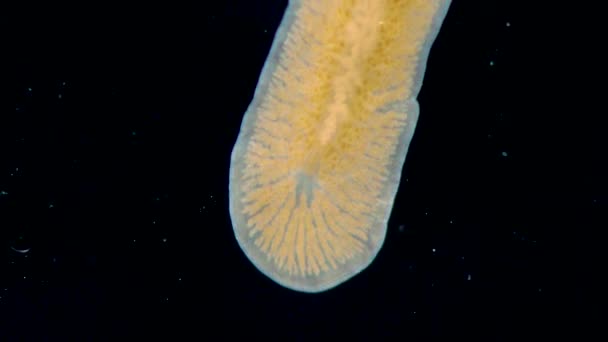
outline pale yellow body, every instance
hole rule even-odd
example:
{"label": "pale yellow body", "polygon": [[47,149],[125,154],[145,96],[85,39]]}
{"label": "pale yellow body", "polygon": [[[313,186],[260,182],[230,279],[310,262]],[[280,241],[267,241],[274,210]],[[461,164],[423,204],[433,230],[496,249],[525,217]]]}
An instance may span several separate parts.
{"label": "pale yellow body", "polygon": [[334,287],[358,273],[371,263],[382,245],[405,157],[418,117],[417,95],[420,89],[430,47],[446,14],[450,0],[302,0],[290,2],[261,75],[253,100],[246,113],[232,156],[230,174],[230,212],[236,237],[241,248],[259,270],[281,285],[298,291],[317,292]]}

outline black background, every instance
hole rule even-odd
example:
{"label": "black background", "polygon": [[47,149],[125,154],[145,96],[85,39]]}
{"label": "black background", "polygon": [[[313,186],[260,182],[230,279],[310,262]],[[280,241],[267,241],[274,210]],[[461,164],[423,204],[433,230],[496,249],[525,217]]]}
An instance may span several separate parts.
{"label": "black background", "polygon": [[420,98],[421,115],[406,162],[383,249],[367,270],[335,289],[315,295],[299,293],[280,287],[256,270],[240,250],[233,235],[228,209],[228,177],[230,152],[287,1],[235,0],[193,3],[99,4],[3,4],[1,9],[0,120],[0,341],[35,340],[110,340],[154,338],[200,340],[213,336],[315,341],[324,337],[364,340],[446,340],[458,337],[488,341],[518,341],[564,334],[588,334],[601,319],[598,293],[603,251],[599,232],[607,227],[606,141],[601,118],[606,109],[590,104],[602,94],[593,67],[600,45],[591,39],[597,25],[591,9],[562,8],[528,1],[454,1],[431,53]]}

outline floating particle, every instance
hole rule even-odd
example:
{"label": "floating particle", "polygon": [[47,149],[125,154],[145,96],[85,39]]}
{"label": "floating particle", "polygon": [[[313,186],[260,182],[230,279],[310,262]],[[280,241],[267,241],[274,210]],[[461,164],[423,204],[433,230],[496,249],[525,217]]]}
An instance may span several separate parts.
{"label": "floating particle", "polygon": [[10,248],[14,251],[18,253],[24,254],[28,253],[31,249],[32,248],[25,248],[21,249],[17,248],[11,246]]}

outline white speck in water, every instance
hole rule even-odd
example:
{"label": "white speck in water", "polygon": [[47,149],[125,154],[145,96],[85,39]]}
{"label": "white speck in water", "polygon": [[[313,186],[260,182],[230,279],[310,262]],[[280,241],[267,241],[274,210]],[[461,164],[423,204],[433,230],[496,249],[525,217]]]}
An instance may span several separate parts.
{"label": "white speck in water", "polygon": [[14,251],[19,253],[24,254],[28,253],[30,250],[30,248],[21,249],[17,249],[17,248],[11,246],[10,248]]}
{"label": "white speck in water", "polygon": [[507,155],[507,152],[504,151],[500,154],[504,157],[507,157],[508,153]]}
{"label": "white speck in water", "polygon": [[510,27],[511,25],[511,23],[510,22],[506,22],[506,27]]}
{"label": "white speck in water", "polygon": [[167,242],[167,238],[163,238],[162,240],[163,242]]}
{"label": "white speck in water", "polygon": [[54,205],[53,204],[49,204],[49,208],[54,208]]}
{"label": "white speck in water", "polygon": [[435,247],[434,249],[433,247],[432,252],[435,253],[436,251]]}
{"label": "white speck in water", "polygon": [[467,279],[469,282],[471,279],[471,274],[468,274]]}
{"label": "white speck in water", "polygon": [[538,292],[542,292],[542,288],[538,288]]}
{"label": "white speck in water", "polygon": [[494,66],[494,61],[490,61],[489,65],[492,66]]}
{"label": "white speck in water", "polygon": [[62,94],[58,94],[58,99],[62,99]]}
{"label": "white speck in water", "polygon": [[156,221],[152,221],[152,224],[156,224]]}
{"label": "white speck in water", "polygon": [[8,192],[4,191],[0,191],[0,195],[8,195]]}

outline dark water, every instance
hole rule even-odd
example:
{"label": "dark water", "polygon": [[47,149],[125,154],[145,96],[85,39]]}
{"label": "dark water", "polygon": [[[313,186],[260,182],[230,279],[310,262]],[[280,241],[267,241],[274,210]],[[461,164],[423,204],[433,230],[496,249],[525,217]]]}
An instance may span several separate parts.
{"label": "dark water", "polygon": [[605,254],[600,234],[606,227],[608,204],[606,135],[601,124],[605,106],[594,106],[593,99],[601,99],[596,52],[602,45],[591,36],[597,31],[592,9],[560,8],[523,1],[454,1],[429,58],[425,81],[420,95],[421,117],[407,159],[384,246],[374,263],[365,272],[331,291],[309,296],[282,288],[258,272],[240,250],[233,235],[228,210],[228,173],[230,152],[287,1],[234,1],[206,3],[42,5],[25,4],[0,10],[0,162],[0,341],[37,340],[109,340],[153,338],[199,340],[214,336],[313,341],[327,336],[366,340],[447,340],[456,337],[488,341],[519,341],[569,333],[586,334],[601,320],[597,290],[606,266],[599,267]]}

